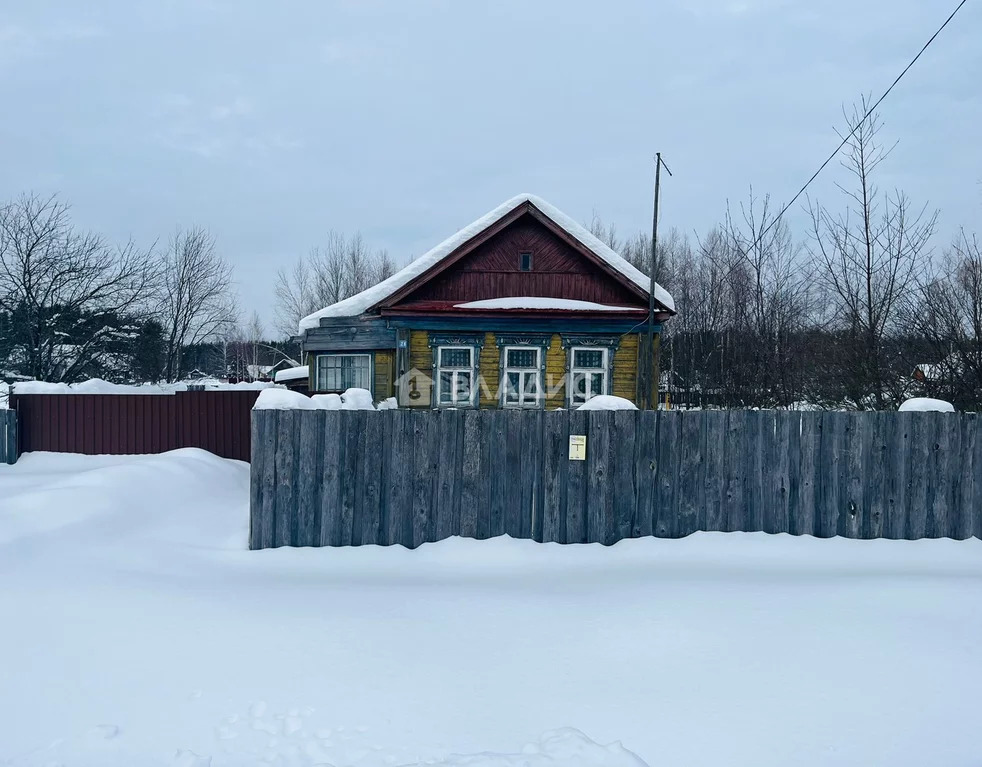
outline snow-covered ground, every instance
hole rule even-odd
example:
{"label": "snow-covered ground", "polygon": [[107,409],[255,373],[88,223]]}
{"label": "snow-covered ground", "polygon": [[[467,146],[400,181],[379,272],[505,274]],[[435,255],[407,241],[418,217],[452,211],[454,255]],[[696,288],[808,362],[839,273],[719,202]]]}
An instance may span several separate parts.
{"label": "snow-covered ground", "polygon": [[0,466],[0,765],[180,766],[282,764],[374,767],[429,761],[471,767],[570,767],[846,765],[969,765],[982,763],[977,719],[982,703],[982,542],[865,542],[738,534],[701,534],[682,540],[624,541],[613,547],[540,545],[505,538],[487,542],[452,540],[411,551],[395,548],[246,551],[248,469],[193,449],[163,455],[125,458],[27,454],[14,467]]}

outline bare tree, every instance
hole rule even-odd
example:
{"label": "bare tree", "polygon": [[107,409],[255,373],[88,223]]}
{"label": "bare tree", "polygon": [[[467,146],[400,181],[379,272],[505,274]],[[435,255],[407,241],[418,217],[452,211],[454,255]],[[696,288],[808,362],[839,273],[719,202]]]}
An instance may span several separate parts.
{"label": "bare tree", "polygon": [[157,315],[165,329],[165,366],[164,375],[168,381],[178,380],[184,373],[183,350],[188,346],[217,340],[233,326],[236,320],[237,312],[232,286],[232,269],[230,264],[217,253],[214,238],[203,228],[194,228],[187,230],[178,230],[170,242],[161,262],[161,281]]}
{"label": "bare tree", "polygon": [[7,315],[7,363],[24,374],[41,380],[70,381],[84,375],[125,329],[126,320],[143,310],[142,302],[155,277],[155,267],[149,252],[139,250],[131,243],[118,247],[111,246],[98,235],[79,231],[71,224],[68,206],[54,197],[44,198],[28,195],[0,207],[0,312]]}
{"label": "bare tree", "polygon": [[916,211],[903,191],[883,195],[874,182],[875,172],[889,154],[877,138],[882,124],[876,113],[866,117],[868,106],[866,98],[849,113],[844,110],[846,121],[857,128],[845,145],[842,165],[854,177],[852,187],[838,186],[847,199],[847,209],[837,214],[816,203],[810,205],[813,243],[811,251],[818,261],[833,312],[830,326],[841,335],[840,348],[827,373],[840,379],[845,395],[859,407],[880,409],[898,398],[896,362],[888,353],[887,336],[895,330],[910,289],[930,261],[929,240],[936,226],[937,212],[928,212],[926,206]]}
{"label": "bare tree", "polygon": [[336,231],[330,231],[323,246],[313,248],[305,257],[301,257],[288,271],[282,269],[278,272],[275,287],[276,311],[276,329],[283,336],[296,335],[299,319],[364,290],[394,274],[393,263],[385,250],[374,251],[367,247],[360,232],[348,238]]}
{"label": "bare tree", "polygon": [[928,394],[950,400],[963,409],[978,409],[982,403],[982,248],[976,236],[961,232],[945,255],[940,272],[922,283],[918,301],[910,313],[911,326],[917,329],[930,345],[934,356],[926,372],[924,384]]}
{"label": "bare tree", "polygon": [[743,349],[739,359],[744,366],[745,404],[759,406],[791,405],[803,391],[801,358],[796,352],[810,312],[810,268],[801,259],[801,249],[784,220],[776,218],[771,210],[769,196],[756,199],[751,188],[748,202],[740,204],[740,220],[735,220],[728,206],[725,229],[743,269],[733,276],[743,278],[731,281],[731,291],[738,286],[743,290],[732,308],[737,331],[741,333]]}
{"label": "bare tree", "polygon": [[607,226],[597,212],[594,211],[588,228],[591,233],[610,248],[616,252],[620,250],[620,242],[616,233],[616,228],[614,224]]}

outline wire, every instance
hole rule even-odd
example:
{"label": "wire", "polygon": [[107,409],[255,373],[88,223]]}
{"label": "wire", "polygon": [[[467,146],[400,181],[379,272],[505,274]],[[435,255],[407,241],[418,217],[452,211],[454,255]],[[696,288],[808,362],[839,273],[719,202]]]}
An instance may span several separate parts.
{"label": "wire", "polygon": [[859,128],[884,100],[919,59],[927,49],[947,26],[968,0],[961,0],[942,25],[929,39],[902,71],[859,121],[853,127],[836,148],[794,196],[778,213],[761,233],[747,251],[753,250],[763,239],[768,232],[773,228],[792,205],[796,202],[809,186],[838,154]]}

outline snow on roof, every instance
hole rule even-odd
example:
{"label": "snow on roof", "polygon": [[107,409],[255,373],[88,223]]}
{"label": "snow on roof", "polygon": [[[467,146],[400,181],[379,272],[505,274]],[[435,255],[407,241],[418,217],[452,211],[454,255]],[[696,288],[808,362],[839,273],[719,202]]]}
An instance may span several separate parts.
{"label": "snow on roof", "polygon": [[456,304],[454,308],[465,309],[532,309],[574,311],[595,311],[612,312],[637,311],[640,307],[606,305],[587,301],[546,297],[538,297],[526,296],[488,299]]}
{"label": "snow on roof", "polygon": [[[358,316],[393,294],[438,263],[459,247],[504,217],[520,205],[529,202],[571,236],[648,294],[649,278],[602,242],[584,227],[544,200],[532,194],[521,194],[505,202],[459,231],[384,281],[364,291],[311,314],[300,320],[298,332],[317,327],[321,318]],[[655,299],[673,312],[675,307],[673,298],[663,287],[655,284]]]}
{"label": "snow on roof", "polygon": [[278,382],[292,380],[307,379],[309,376],[309,366],[304,365],[295,367],[286,368],[276,372],[274,380]]}

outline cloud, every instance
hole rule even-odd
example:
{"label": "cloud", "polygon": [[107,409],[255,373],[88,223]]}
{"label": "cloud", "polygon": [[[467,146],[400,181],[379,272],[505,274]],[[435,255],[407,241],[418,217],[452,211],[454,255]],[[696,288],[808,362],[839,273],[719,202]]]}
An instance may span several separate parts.
{"label": "cloud", "polygon": [[106,36],[107,32],[103,27],[87,24],[76,24],[68,22],[61,22],[49,27],[31,27],[23,24],[9,23],[0,24],[0,65],[11,62],[21,61],[26,58],[51,55],[70,44]]}
{"label": "cloud", "polygon": [[155,125],[150,135],[153,141],[175,150],[196,155],[205,159],[217,159],[242,154],[253,156],[298,149],[303,145],[300,141],[277,128],[263,125],[263,116],[252,99],[240,94],[221,99],[195,98],[185,93],[173,92],[159,95],[148,111]]}

